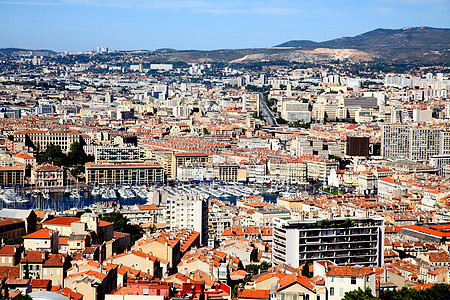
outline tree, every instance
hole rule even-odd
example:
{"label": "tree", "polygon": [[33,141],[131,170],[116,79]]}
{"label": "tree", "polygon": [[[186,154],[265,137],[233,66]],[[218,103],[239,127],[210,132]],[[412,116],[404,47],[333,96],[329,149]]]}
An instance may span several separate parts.
{"label": "tree", "polygon": [[251,273],[254,275],[257,275],[259,271],[259,266],[255,264],[250,264],[246,266],[245,269],[246,272]]}
{"label": "tree", "polygon": [[232,289],[231,293],[231,297],[233,298],[237,298],[238,290],[239,286],[237,283]]}
{"label": "tree", "polygon": [[261,272],[264,272],[268,270],[271,266],[271,264],[270,263],[266,261],[262,261],[259,266]]}
{"label": "tree", "polygon": [[68,162],[68,156],[63,153],[61,148],[59,145],[49,144],[45,152],[40,154],[38,157],[38,163],[42,164],[47,162],[52,163],[58,166],[62,166],[67,164]]}
{"label": "tree", "polygon": [[450,299],[450,285],[446,284],[435,284],[430,288],[419,290],[405,287],[400,290],[396,291],[382,291],[379,298],[382,300],[445,300]]}
{"label": "tree", "polygon": [[86,154],[80,142],[73,142],[70,146],[70,150],[69,157],[70,161],[73,165],[77,165],[84,164],[89,161],[90,158]]}
{"label": "tree", "polygon": [[363,290],[361,288],[357,288],[359,289],[357,290],[350,291],[345,293],[343,300],[377,300],[377,297],[374,297],[370,288],[365,288],[367,289]]}
{"label": "tree", "polygon": [[102,218],[105,221],[110,222],[114,224],[114,231],[116,231],[130,234],[130,240],[131,244],[132,244],[143,236],[143,229],[136,225],[129,224],[129,219],[125,217],[119,212],[114,212],[112,213],[107,215]]}

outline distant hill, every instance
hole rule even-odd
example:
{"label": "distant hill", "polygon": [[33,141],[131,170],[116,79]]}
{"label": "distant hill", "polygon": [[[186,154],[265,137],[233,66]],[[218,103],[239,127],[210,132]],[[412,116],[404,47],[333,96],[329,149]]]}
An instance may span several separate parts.
{"label": "distant hill", "polygon": [[[167,48],[153,50],[120,51],[120,53],[133,54],[146,54],[148,62],[174,62],[197,63],[217,62],[242,64],[268,62],[305,62],[309,63],[334,61],[367,62],[397,63],[404,64],[439,64],[450,67],[450,28],[413,27],[400,29],[377,29],[352,37],[344,37],[322,42],[318,42],[307,40],[292,40],[274,47],[262,48],[234,49],[221,49],[209,51],[195,50],[178,50]],[[41,56],[51,56],[58,53],[50,50],[33,50],[9,48],[0,50],[0,57],[22,54]]]}
{"label": "distant hill", "polygon": [[273,47],[254,49],[228,49],[208,51],[172,51],[164,53],[158,59],[191,62],[200,62],[215,61],[233,63],[252,63],[264,61],[317,62],[340,60],[347,60],[355,62],[367,61],[397,63],[408,63],[421,64],[432,63],[450,65],[450,28],[413,27],[400,29],[377,29],[352,37],[344,37],[322,42],[318,42],[307,40],[293,40]]}
{"label": "distant hill", "polygon": [[319,43],[314,41],[306,40],[292,40],[279,45],[274,47],[291,47],[302,48],[306,48],[317,47]]}
{"label": "distant hill", "polygon": [[444,28],[417,27],[412,28],[394,29],[377,29],[352,37],[344,37],[317,43],[312,41],[296,40],[289,41],[275,47],[310,47],[337,48],[348,48],[366,50],[376,48],[397,48],[410,49],[433,50],[441,50],[450,48],[450,29]]}
{"label": "distant hill", "polygon": [[53,56],[57,54],[57,52],[50,50],[43,49],[41,50],[35,50],[16,48],[2,48],[4,49],[0,49],[0,53],[7,56],[13,56],[16,54],[30,53],[33,56]]}

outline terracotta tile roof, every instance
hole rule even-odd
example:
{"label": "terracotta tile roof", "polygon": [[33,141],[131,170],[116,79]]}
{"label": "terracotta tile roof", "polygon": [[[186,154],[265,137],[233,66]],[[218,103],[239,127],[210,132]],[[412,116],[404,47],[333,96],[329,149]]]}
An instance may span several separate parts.
{"label": "terracotta tile roof", "polygon": [[46,257],[46,252],[44,251],[35,251],[29,250],[25,252],[26,256],[20,260],[20,263],[27,263],[25,262],[32,263],[42,263],[45,261]]}
{"label": "terracotta tile roof", "polygon": [[31,284],[33,288],[46,288],[50,286],[51,286],[51,280],[47,279],[32,279]]}
{"label": "terracotta tile roof", "polygon": [[43,219],[44,219],[46,214],[48,214],[44,211],[38,210],[39,209],[35,209],[33,210],[38,218]]}
{"label": "terracotta tile roof", "polygon": [[421,232],[433,235],[440,237],[450,237],[450,232],[441,232],[437,230],[417,225],[413,225],[405,227],[406,228]]}
{"label": "terracotta tile roof", "polygon": [[70,226],[71,224],[71,223],[80,221],[82,219],[75,217],[70,217],[62,216],[64,217],[59,217],[54,219],[43,222],[43,224],[48,225],[57,225]]}
{"label": "terracotta tile roof", "polygon": [[[62,288],[59,286],[53,286],[51,290],[51,291],[62,295],[72,300],[79,300],[83,299],[83,294],[78,293],[68,288]],[[85,300],[87,300],[86,298]]]}
{"label": "terracotta tile roof", "polygon": [[282,272],[276,271],[274,272],[268,272],[260,274],[259,276],[254,278],[255,282],[258,283],[271,279],[275,277],[278,280],[288,275]]}
{"label": "terracotta tile roof", "polygon": [[0,256],[7,256],[14,255],[16,252],[20,247],[19,245],[6,245],[0,249]]}
{"label": "terracotta tile roof", "polygon": [[450,258],[446,253],[442,252],[428,252],[430,253],[425,253],[429,258],[430,262],[431,262],[438,261],[436,262],[445,261],[450,261]]}
{"label": "terracotta tile roof", "polygon": [[29,283],[30,279],[23,279],[13,278],[9,278],[6,280],[6,284],[9,285],[27,285]]}
{"label": "terracotta tile roof", "polygon": [[60,254],[51,254],[44,264],[44,267],[63,267],[65,262],[65,258],[64,255]]}
{"label": "terracotta tile roof", "polygon": [[16,266],[0,266],[0,279],[9,278],[16,278],[20,277],[20,266],[18,265]]}
{"label": "terracotta tile roof", "polygon": [[114,225],[113,223],[101,220],[100,219],[99,224],[100,226],[104,227]]}
{"label": "terracotta tile roof", "polygon": [[[59,217],[45,222],[42,224],[49,225],[56,225],[69,226],[74,222],[79,222],[81,219],[82,218],[62,216],[64,217]],[[99,221],[99,225],[103,227],[113,225],[113,223],[101,220]]]}
{"label": "terracotta tile roof", "polygon": [[372,268],[368,267],[363,267],[337,266],[330,266],[329,271],[325,272],[327,276],[336,276],[357,277],[361,277],[366,276],[372,274],[374,274],[374,270]]}
{"label": "terracotta tile roof", "polygon": [[314,290],[314,286],[311,279],[304,276],[300,275],[297,273],[293,273],[279,280],[279,281],[277,285],[277,291],[280,291],[292,285],[293,284],[299,284],[304,287],[312,291]]}
{"label": "terracotta tile roof", "polygon": [[152,210],[157,209],[156,205],[152,204],[150,205],[137,205],[137,207],[141,210]]}
{"label": "terracotta tile roof", "polygon": [[46,228],[44,228],[37,231],[27,235],[22,238],[27,239],[51,239],[52,237],[56,232],[57,231]]}
{"label": "terracotta tile roof", "polygon": [[242,298],[257,299],[269,299],[270,295],[270,290],[266,290],[250,289],[244,289],[240,291],[239,290],[237,297],[238,299]]}

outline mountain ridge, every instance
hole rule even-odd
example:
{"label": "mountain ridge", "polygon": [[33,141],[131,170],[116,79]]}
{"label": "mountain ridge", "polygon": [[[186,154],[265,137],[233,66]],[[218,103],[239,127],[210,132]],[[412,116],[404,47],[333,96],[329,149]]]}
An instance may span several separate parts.
{"label": "mountain ridge", "polygon": [[326,41],[319,42],[300,40],[291,40],[274,47],[306,47],[310,45],[314,47],[343,48],[366,49],[372,47],[397,48],[418,48],[430,50],[442,50],[450,47],[450,29],[446,28],[436,28],[424,26],[418,27],[407,27],[400,29],[391,29],[379,28],[351,37],[342,37]]}
{"label": "mountain ridge", "polygon": [[[206,50],[179,50],[168,48],[164,48],[153,50],[139,50],[117,51],[124,54],[133,52],[146,53],[146,60],[157,62],[169,62],[202,63],[213,62],[247,64],[252,63],[285,61],[286,62],[322,62],[337,61],[395,63],[430,64],[442,64],[446,66],[450,66],[450,28],[419,27],[407,27],[400,29],[389,29],[379,28],[351,37],[341,37],[327,41],[319,42],[308,40],[292,40],[279,45],[265,48],[228,49]],[[21,51],[31,51],[33,55],[53,55],[58,53],[50,50],[33,50],[8,48],[0,50],[0,54],[8,56]]]}

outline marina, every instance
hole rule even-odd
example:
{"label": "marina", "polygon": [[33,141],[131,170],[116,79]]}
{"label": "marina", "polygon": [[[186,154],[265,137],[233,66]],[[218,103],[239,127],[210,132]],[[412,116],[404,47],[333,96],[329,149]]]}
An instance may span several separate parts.
{"label": "marina", "polygon": [[75,208],[78,209],[84,209],[97,202],[118,202],[123,205],[144,204],[150,202],[154,192],[164,191],[170,194],[175,194],[180,192],[201,194],[206,197],[228,201],[232,204],[236,204],[236,199],[248,196],[262,196],[266,202],[275,202],[279,193],[274,193],[266,188],[250,186],[246,186],[242,184],[221,184],[214,183],[210,184],[183,184],[171,186],[167,185],[157,186],[94,186],[86,190],[81,190],[77,188],[54,192],[47,189],[40,190],[36,189],[31,191],[20,188],[6,188],[0,189],[0,208],[8,208],[37,209],[49,211],[61,211]]}

